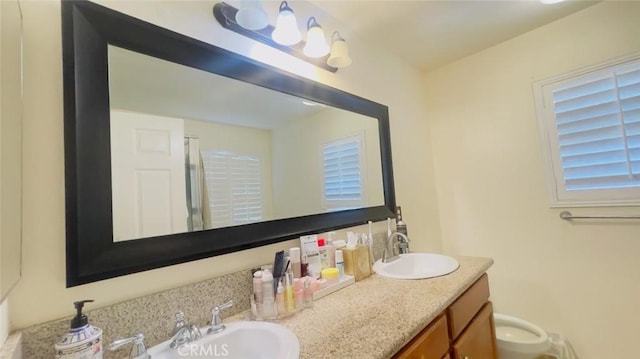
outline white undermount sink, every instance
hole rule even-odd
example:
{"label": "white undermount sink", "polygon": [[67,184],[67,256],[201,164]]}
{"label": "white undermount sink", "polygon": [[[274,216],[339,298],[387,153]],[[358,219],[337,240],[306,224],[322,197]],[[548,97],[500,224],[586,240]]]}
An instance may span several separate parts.
{"label": "white undermount sink", "polygon": [[228,359],[244,359],[248,358],[257,359],[298,359],[300,354],[300,344],[294,333],[284,326],[269,322],[247,321],[225,323],[226,328],[222,332],[215,334],[207,334],[207,328],[201,328],[203,338],[175,349],[169,348],[170,340],[161,343],[149,349],[148,353],[154,359],[214,358],[222,357]]}
{"label": "white undermount sink", "polygon": [[406,254],[401,254],[397,260],[385,263],[380,260],[374,263],[373,268],[376,273],[384,277],[395,279],[423,279],[446,275],[458,269],[459,265],[457,260],[451,257],[439,254],[429,253],[410,253]]}

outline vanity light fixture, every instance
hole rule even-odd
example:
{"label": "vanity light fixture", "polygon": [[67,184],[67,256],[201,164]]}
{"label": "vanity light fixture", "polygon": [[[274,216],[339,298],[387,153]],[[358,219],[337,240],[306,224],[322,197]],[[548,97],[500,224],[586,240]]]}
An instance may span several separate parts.
{"label": "vanity light fixture", "polygon": [[306,44],[303,50],[304,54],[309,57],[316,58],[324,56],[328,54],[330,49],[326,41],[324,32],[321,27],[317,22],[315,17],[312,16],[308,19],[307,24],[307,39]]}
{"label": "vanity light fixture", "polygon": [[263,29],[269,25],[268,17],[264,10],[260,0],[241,0],[240,7],[235,16],[237,24],[248,30],[259,30]]}
{"label": "vanity light fixture", "polygon": [[345,40],[340,35],[338,31],[334,31],[332,35],[331,55],[327,61],[328,65],[338,68],[349,66],[352,62],[352,60],[348,53],[348,48]]}
{"label": "vanity light fixture", "polygon": [[[332,72],[336,72],[338,68],[349,66],[352,62],[349,56],[346,43],[337,31],[333,34],[331,48],[327,43],[324,32],[314,17],[310,17],[307,23],[307,41],[302,41],[302,35],[298,28],[295,14],[286,1],[281,2],[275,27],[269,24],[263,28],[253,29],[259,25],[253,25],[252,17],[257,15],[246,15],[241,13],[247,8],[248,14],[255,13],[258,9],[263,10],[259,0],[242,1],[240,10],[224,2],[216,3],[213,8],[213,14],[217,21],[225,28],[252,39],[304,60],[309,63]],[[251,21],[244,19],[248,17]]]}
{"label": "vanity light fixture", "polygon": [[276,25],[271,35],[272,39],[279,44],[287,46],[298,44],[302,39],[302,35],[298,28],[297,20],[292,9],[288,5],[287,1],[282,1],[276,21]]}

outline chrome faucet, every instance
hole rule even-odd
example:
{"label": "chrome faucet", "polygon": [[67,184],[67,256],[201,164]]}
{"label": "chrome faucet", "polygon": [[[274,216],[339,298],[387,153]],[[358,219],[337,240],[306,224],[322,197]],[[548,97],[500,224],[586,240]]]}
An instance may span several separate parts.
{"label": "chrome faucet", "polygon": [[181,310],[176,313],[176,324],[174,329],[171,334],[171,339],[170,348],[174,349],[184,344],[192,342],[198,339],[202,338],[202,334],[195,324],[186,324],[184,318],[184,314]]}
{"label": "chrome faucet", "polygon": [[129,356],[129,358],[134,359],[150,359],[151,357],[147,352],[146,347],[144,343],[144,335],[140,333],[128,338],[116,340],[108,345],[107,349],[110,351],[115,351],[121,348],[121,347],[130,343],[133,343],[133,346]]}
{"label": "chrome faucet", "polygon": [[229,308],[234,305],[233,299],[221,305],[217,306],[212,309],[211,327],[207,330],[207,334],[214,334],[223,331],[225,327],[220,316],[221,310]]}
{"label": "chrome faucet", "polygon": [[[398,259],[400,254],[409,253],[408,245],[409,239],[405,234],[398,232],[392,232],[387,239],[385,249],[383,253],[382,260],[383,263],[388,263],[394,261]],[[397,241],[397,247],[393,243],[394,237],[400,237],[400,240]],[[396,252],[396,247],[398,248]]]}

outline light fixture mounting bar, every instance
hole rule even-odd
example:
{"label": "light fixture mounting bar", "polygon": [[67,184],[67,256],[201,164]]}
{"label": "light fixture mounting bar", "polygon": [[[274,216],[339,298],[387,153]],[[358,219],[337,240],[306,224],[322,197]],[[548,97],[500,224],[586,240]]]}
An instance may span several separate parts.
{"label": "light fixture mounting bar", "polygon": [[305,43],[304,41],[292,46],[287,46],[279,44],[271,39],[271,34],[275,28],[268,24],[266,28],[259,30],[248,30],[237,24],[235,17],[238,9],[224,2],[220,2],[215,4],[213,8],[213,14],[217,21],[225,28],[252,39],[263,43],[291,55],[301,59],[316,66],[335,73],[338,69],[327,64],[328,55],[320,58],[310,58],[304,55],[303,50]]}

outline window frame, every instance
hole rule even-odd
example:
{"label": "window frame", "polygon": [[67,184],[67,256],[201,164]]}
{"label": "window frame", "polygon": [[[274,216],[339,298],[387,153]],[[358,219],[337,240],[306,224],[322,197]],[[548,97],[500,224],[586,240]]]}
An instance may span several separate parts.
{"label": "window frame", "polygon": [[547,187],[548,187],[550,207],[593,207],[616,206],[640,206],[640,187],[632,188],[579,190],[569,191],[565,190],[562,164],[558,140],[556,118],[553,103],[552,91],[572,82],[584,81],[588,78],[602,77],[604,72],[614,67],[640,65],[640,52],[610,60],[604,62],[533,82],[533,88],[536,116],[540,140],[542,145],[545,167]]}

